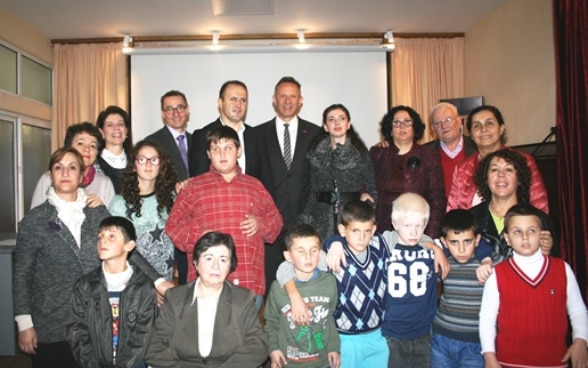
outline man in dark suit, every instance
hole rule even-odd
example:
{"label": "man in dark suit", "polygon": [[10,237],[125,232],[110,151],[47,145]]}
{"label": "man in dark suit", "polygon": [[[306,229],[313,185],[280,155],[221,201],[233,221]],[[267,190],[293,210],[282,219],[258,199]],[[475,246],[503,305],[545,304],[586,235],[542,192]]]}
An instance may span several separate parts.
{"label": "man in dark suit", "polygon": [[242,82],[237,80],[229,80],[222,85],[219,92],[218,104],[218,108],[220,116],[213,122],[200,129],[195,130],[192,135],[192,148],[189,158],[190,177],[199,175],[209,171],[210,163],[207,153],[207,135],[210,131],[215,129],[224,125],[231,127],[237,132],[243,152],[238,161],[239,165],[245,174],[259,178],[260,176],[260,163],[258,157],[250,152],[258,147],[252,127],[244,123],[246,117],[248,102],[248,93],[246,85]]}
{"label": "man in dark suit", "polygon": [[277,116],[254,129],[259,141],[257,153],[261,164],[261,181],[272,196],[283,218],[284,226],[280,235],[273,246],[266,247],[265,263],[266,285],[270,285],[274,279],[277,268],[283,260],[284,243],[283,236],[288,229],[297,223],[298,217],[305,207],[309,193],[310,164],[306,156],[310,143],[320,130],[317,125],[299,118],[298,116],[303,100],[300,83],[291,77],[283,77],[276,85],[273,97],[273,105]]}
{"label": "man in dark suit", "polygon": [[457,107],[452,104],[446,102],[442,102],[433,107],[431,114],[431,125],[438,139],[429,142],[424,145],[439,151],[444,179],[446,197],[448,197],[451,186],[452,177],[456,166],[467,157],[478,152],[477,145],[468,137],[463,135],[463,125],[462,118],[458,113]]}
{"label": "man in dark suit", "polygon": [[[192,135],[186,131],[188,121],[190,112],[186,97],[182,92],[176,90],[172,90],[161,96],[161,115],[164,122],[165,126],[144,139],[158,144],[167,152],[174,166],[177,176],[178,181],[182,181],[189,178],[188,158],[191,150],[191,145]],[[175,248],[175,256],[180,284],[185,284],[187,281],[187,274],[188,268],[186,255]]]}

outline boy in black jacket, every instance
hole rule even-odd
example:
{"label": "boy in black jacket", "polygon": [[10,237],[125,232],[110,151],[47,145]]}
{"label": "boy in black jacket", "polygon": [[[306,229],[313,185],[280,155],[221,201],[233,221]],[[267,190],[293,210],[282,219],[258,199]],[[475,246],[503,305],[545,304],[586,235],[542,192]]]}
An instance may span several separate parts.
{"label": "boy in black jacket", "polygon": [[74,357],[80,366],[85,368],[118,367],[138,368],[144,366],[143,357],[150,338],[156,312],[156,293],[152,282],[142,271],[131,266],[127,260],[129,254],[135,247],[136,233],[132,223],[123,217],[110,216],[100,222],[97,248],[102,264],[99,268],[81,277],[74,286],[70,316],[67,327],[67,336]]}

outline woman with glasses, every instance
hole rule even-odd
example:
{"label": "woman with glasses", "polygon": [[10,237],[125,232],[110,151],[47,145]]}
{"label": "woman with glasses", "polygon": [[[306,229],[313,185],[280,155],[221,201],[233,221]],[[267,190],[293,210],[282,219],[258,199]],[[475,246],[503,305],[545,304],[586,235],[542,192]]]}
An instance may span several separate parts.
{"label": "woman with glasses", "polygon": [[438,152],[432,149],[420,145],[416,143],[423,135],[425,127],[418,113],[408,106],[395,106],[385,115],[380,123],[381,133],[388,143],[387,148],[380,144],[369,149],[374,167],[377,192],[376,220],[379,232],[392,229],[391,219],[392,203],[400,194],[407,192],[418,193],[426,199],[430,206],[430,217],[425,233],[436,239],[440,234],[440,220],[445,211],[446,201],[443,175]]}
{"label": "woman with glasses", "polygon": [[376,191],[372,161],[369,156],[367,148],[352,126],[349,112],[347,108],[340,104],[333,104],[325,109],[323,113],[323,129],[314,139],[306,156],[310,163],[310,194],[303,212],[300,217],[301,221],[312,225],[318,232],[322,241],[326,240],[331,235],[338,234],[337,227],[339,223],[337,215],[346,203],[356,200],[368,201],[373,207],[375,203]]}
{"label": "woman with glasses", "polygon": [[[450,193],[447,204],[447,210],[458,209],[468,209],[482,202],[485,199],[478,195],[474,175],[479,162],[489,154],[505,148],[506,138],[506,127],[502,114],[496,107],[489,105],[484,105],[474,109],[468,114],[466,126],[478,148],[478,153],[471,156],[460,163],[454,171]],[[530,204],[548,214],[548,199],[543,180],[535,161],[530,154],[519,152],[524,158],[531,172],[530,195]]]}
{"label": "woman with glasses", "polygon": [[141,141],[134,146],[129,157],[128,165],[121,178],[120,194],[116,195],[109,206],[109,210],[112,215],[125,217],[132,221],[137,233],[136,249],[166,280],[171,281],[173,273],[174,247],[172,242],[164,232],[165,225],[174,200],[174,190],[176,182],[176,175],[172,164],[167,154],[158,144],[148,141]]}
{"label": "woman with glasses", "polygon": [[104,146],[98,158],[98,164],[101,171],[110,178],[114,186],[116,193],[120,193],[119,183],[120,177],[127,164],[127,156],[132,146],[130,134],[131,130],[131,123],[128,113],[118,106],[108,106],[104,111],[100,112],[97,119],[96,126],[99,128],[104,140]]}

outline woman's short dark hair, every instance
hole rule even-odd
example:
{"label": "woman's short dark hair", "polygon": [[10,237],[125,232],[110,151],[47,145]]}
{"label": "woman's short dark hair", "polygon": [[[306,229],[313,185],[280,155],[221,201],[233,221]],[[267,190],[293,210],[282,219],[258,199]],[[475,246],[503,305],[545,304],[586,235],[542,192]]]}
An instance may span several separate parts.
{"label": "woman's short dark hair", "polygon": [[494,158],[500,158],[513,166],[517,175],[517,186],[516,190],[517,202],[519,204],[530,204],[530,198],[531,172],[523,155],[512,149],[503,149],[489,154],[482,159],[477,168],[475,173],[474,180],[479,195],[485,200],[490,200],[492,196],[488,183],[488,172],[491,163]]}
{"label": "woman's short dark hair", "polygon": [[51,171],[52,167],[57,163],[62,160],[65,155],[69,153],[74,155],[80,166],[80,170],[81,174],[85,171],[85,167],[82,155],[78,151],[72,147],[66,146],[67,147],[62,147],[53,152],[50,158],[49,165],[49,171]]}
{"label": "woman's short dark hair", "polygon": [[205,234],[196,242],[193,252],[193,258],[194,262],[198,262],[201,255],[210,248],[217,246],[225,246],[228,248],[230,255],[230,268],[229,273],[233,272],[237,266],[237,258],[235,245],[232,237],[228,234],[220,232],[213,231]]}
{"label": "woman's short dark hair", "polygon": [[[506,125],[502,114],[498,108],[494,106],[490,105],[483,105],[477,107],[470,111],[467,117],[466,122],[466,126],[468,131],[471,135],[471,130],[473,121],[473,117],[478,113],[484,111],[488,111],[492,113],[500,126]],[[506,144],[506,132],[501,135],[501,143]]]}
{"label": "woman's short dark hair", "polygon": [[97,147],[99,153],[103,146],[103,138],[99,130],[96,126],[89,122],[83,122],[78,124],[70,125],[67,129],[66,135],[64,141],[64,146],[72,146],[73,141],[75,137],[79,134],[86,133],[96,138],[98,146]]}
{"label": "woman's short dark hair", "polygon": [[123,143],[123,147],[124,151],[128,154],[132,148],[131,121],[128,113],[123,109],[118,106],[110,105],[104,110],[100,112],[97,118],[96,125],[99,129],[103,129],[107,117],[113,114],[117,114],[121,116],[127,129],[127,137]]}
{"label": "woman's short dark hair", "polygon": [[400,111],[406,111],[409,115],[413,122],[412,126],[414,133],[413,142],[416,142],[422,138],[425,130],[425,126],[419,114],[415,110],[410,107],[402,105],[398,105],[389,110],[387,114],[385,114],[380,123],[380,127],[381,133],[386,141],[393,145],[392,130],[393,128],[392,123],[394,119],[395,114]]}

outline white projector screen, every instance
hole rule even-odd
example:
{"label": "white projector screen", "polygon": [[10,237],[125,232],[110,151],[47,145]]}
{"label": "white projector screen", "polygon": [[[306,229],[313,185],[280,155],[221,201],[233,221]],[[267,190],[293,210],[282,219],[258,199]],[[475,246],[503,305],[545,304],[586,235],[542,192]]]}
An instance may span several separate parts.
{"label": "white projector screen", "polygon": [[190,108],[189,132],[199,129],[218,118],[217,102],[219,89],[225,81],[235,79],[242,81],[247,85],[249,94],[248,113],[246,119],[247,124],[255,126],[273,118],[275,114],[272,105],[272,97],[275,85],[282,76],[292,76],[302,84],[303,105],[299,116],[320,126],[324,108],[334,103],[342,103],[350,110],[352,124],[368,147],[379,141],[379,122],[388,109],[386,52],[307,52],[300,53],[209,54],[179,55],[131,55],[131,109],[133,138],[136,142],[162,127],[160,107],[160,97],[169,90],[178,90],[186,94]]}

